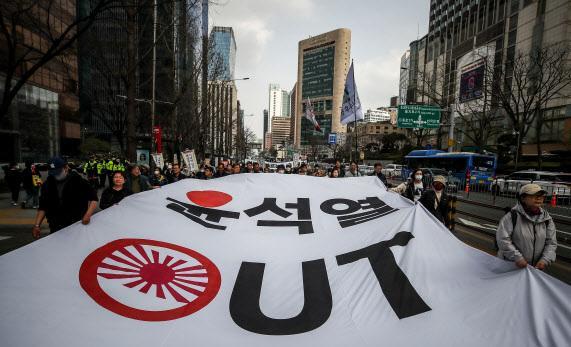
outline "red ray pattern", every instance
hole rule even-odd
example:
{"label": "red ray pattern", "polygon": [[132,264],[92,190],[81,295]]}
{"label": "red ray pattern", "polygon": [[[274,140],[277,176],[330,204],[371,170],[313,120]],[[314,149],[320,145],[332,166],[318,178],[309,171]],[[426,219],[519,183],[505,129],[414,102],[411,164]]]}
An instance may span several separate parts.
{"label": "red ray pattern", "polygon": [[[142,284],[144,284],[138,291],[147,295],[153,286],[155,286],[155,296],[159,298],[166,299],[164,287],[176,301],[183,303],[189,303],[190,301],[180,292],[175,287],[194,296],[200,296],[204,290],[193,288],[187,285],[197,286],[203,288],[207,287],[207,282],[200,282],[187,279],[184,277],[205,278],[209,276],[205,273],[191,273],[194,271],[206,270],[203,265],[188,266],[180,269],[173,269],[188,262],[185,260],[179,259],[169,264],[175,258],[168,254],[162,262],[160,262],[160,253],[152,248],[151,253],[151,257],[141,245],[132,245],[144,260],[142,260],[125,248],[117,250],[128,259],[123,258],[113,254],[109,255],[107,258],[130,267],[130,268],[104,263],[100,263],[99,268],[116,271],[123,273],[109,273],[99,272],[98,275],[106,279],[133,279],[133,281],[122,284],[129,288],[134,288]],[[166,283],[151,283],[141,277],[141,270],[151,264],[156,268],[157,264],[164,266],[165,271],[173,271],[175,275],[173,279]]]}

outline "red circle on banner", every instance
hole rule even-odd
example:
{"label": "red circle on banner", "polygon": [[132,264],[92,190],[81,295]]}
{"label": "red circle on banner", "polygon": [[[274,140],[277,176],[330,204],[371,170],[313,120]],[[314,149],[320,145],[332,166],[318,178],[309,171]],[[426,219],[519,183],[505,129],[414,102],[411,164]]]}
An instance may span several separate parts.
{"label": "red circle on banner", "polygon": [[186,194],[188,199],[194,203],[200,206],[205,207],[218,207],[226,204],[232,200],[232,196],[226,193],[218,191],[210,190],[203,191],[191,191]]}
{"label": "red circle on banner", "polygon": [[[93,251],[82,263],[79,273],[79,282],[84,291],[96,302],[103,307],[115,313],[128,318],[144,321],[163,321],[172,320],[184,317],[198,311],[210,303],[218,293],[221,283],[221,275],[216,265],[203,255],[193,250],[181,246],[160,241],[141,239],[121,239],[109,243]],[[155,310],[148,310],[132,307],[120,302],[109,295],[100,285],[99,279],[124,281],[123,286],[134,289],[142,284],[144,285],[137,291],[150,295],[155,295],[159,298],[166,299],[166,293],[183,306],[159,311]],[[195,260],[199,265],[185,266],[186,261],[169,255],[163,257],[160,253],[160,248],[179,252]],[[149,253],[142,247],[143,245],[156,247]],[[136,253],[126,247],[131,247]],[[165,258],[162,262],[158,259]]]}

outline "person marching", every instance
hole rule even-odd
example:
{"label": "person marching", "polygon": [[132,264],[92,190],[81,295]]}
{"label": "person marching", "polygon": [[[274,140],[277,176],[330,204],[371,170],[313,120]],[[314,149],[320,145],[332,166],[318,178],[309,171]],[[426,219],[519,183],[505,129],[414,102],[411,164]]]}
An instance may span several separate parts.
{"label": "person marching", "polygon": [[500,220],[496,234],[496,239],[498,247],[497,257],[513,262],[518,268],[525,268],[530,265],[540,270],[547,268],[556,258],[557,241],[556,236],[556,228],[552,218],[546,210],[542,208],[546,193],[538,184],[526,184],[520,188],[517,204]]}
{"label": "person marching", "polygon": [[125,187],[125,173],[118,171],[113,174],[113,181],[112,185],[104,190],[101,196],[100,205],[99,205],[101,209],[105,209],[114,205],[118,204],[121,200],[127,196],[131,195],[132,193],[129,189]]}
{"label": "person marching", "polygon": [[36,214],[35,224],[32,230],[33,238],[40,238],[40,226],[44,219],[47,218],[51,234],[81,220],[82,224],[89,224],[92,215],[97,207],[98,198],[96,192],[89,183],[78,174],[70,169],[66,161],[58,156],[49,161],[50,168],[46,182],[42,185],[39,203],[39,207]]}
{"label": "person marching", "polygon": [[435,176],[432,184],[433,190],[428,190],[423,193],[419,200],[424,206],[430,212],[441,222],[447,227],[450,228],[450,222],[449,217],[450,207],[448,202],[449,198],[445,191],[446,179],[444,176],[439,175]]}
{"label": "person marching", "polygon": [[400,184],[396,187],[390,189],[390,191],[396,192],[414,202],[418,201],[424,192],[428,190],[428,186],[422,181],[423,175],[422,170],[418,169],[411,174],[412,178],[407,181]]}

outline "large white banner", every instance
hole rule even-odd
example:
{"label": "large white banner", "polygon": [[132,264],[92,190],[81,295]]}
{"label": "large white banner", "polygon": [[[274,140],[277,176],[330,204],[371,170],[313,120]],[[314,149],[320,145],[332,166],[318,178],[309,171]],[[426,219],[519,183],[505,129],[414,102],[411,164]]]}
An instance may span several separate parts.
{"label": "large white banner", "polygon": [[77,224],[0,257],[0,346],[428,346],[567,346],[571,340],[571,287],[533,268],[518,270],[513,264],[487,255],[462,243],[421,207],[387,190],[376,177],[335,179],[273,174],[240,174],[213,180],[187,180],[125,198],[121,203],[94,215],[89,225]]}

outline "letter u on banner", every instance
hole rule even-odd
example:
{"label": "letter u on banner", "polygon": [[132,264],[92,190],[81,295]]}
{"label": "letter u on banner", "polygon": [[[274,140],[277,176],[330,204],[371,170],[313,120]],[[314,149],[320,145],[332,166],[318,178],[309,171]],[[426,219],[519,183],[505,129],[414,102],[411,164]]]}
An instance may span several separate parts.
{"label": "letter u on banner", "polygon": [[300,313],[295,317],[284,319],[275,319],[265,316],[260,309],[260,298],[265,263],[242,262],[230,300],[230,314],[235,323],[242,328],[255,333],[269,335],[287,335],[304,333],[316,329],[326,322],[332,311],[332,296],[329,284],[325,263],[323,259],[302,262],[304,297],[304,305]]}

